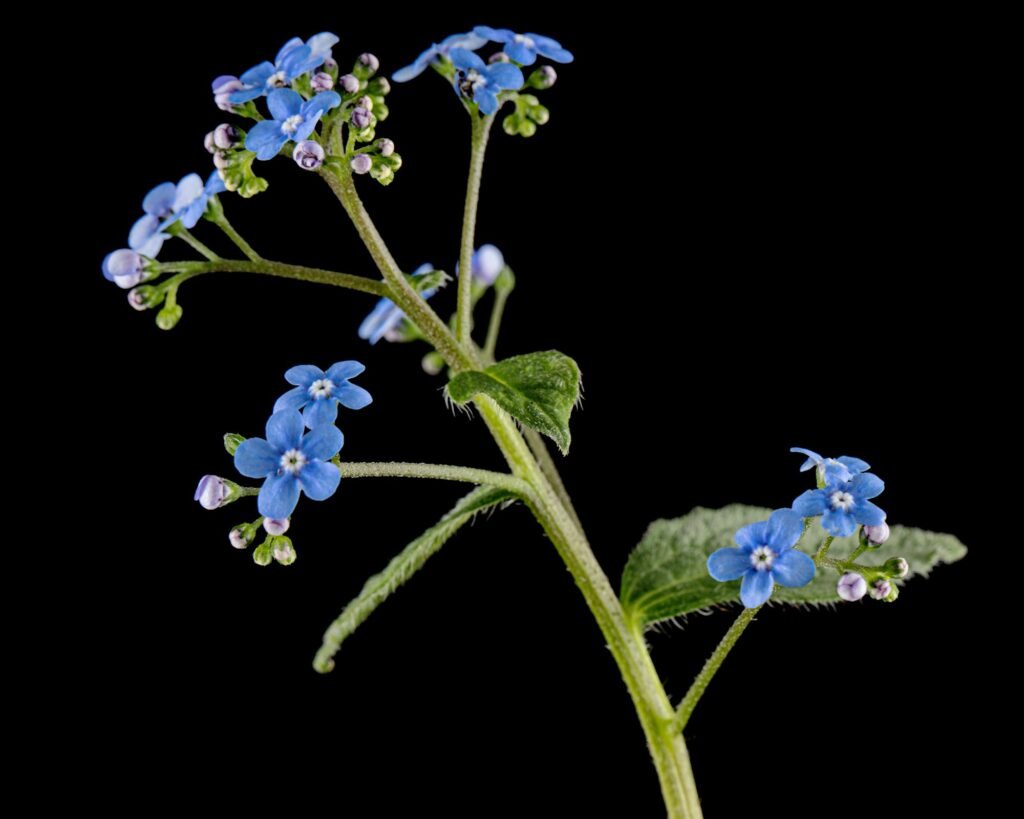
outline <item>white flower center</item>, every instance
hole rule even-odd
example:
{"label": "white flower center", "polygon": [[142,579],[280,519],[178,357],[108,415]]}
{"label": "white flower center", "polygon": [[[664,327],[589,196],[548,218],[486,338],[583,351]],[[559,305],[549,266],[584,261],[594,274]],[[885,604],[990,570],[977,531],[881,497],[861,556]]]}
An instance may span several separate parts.
{"label": "white flower center", "polygon": [[762,546],[753,550],[750,555],[750,561],[752,566],[759,571],[766,571],[771,569],[776,556],[774,551],[769,546]]}
{"label": "white flower center", "polygon": [[322,379],[314,382],[308,389],[309,395],[315,400],[329,398],[332,394],[336,386],[333,381],[326,379]]}
{"label": "white flower center", "polygon": [[307,463],[307,459],[301,451],[293,449],[288,451],[281,457],[280,464],[281,469],[285,472],[292,475],[297,475],[304,467]]}
{"label": "white flower center", "polygon": [[287,86],[286,76],[284,71],[278,71],[269,77],[267,81],[267,87],[279,88]]}
{"label": "white flower center", "polygon": [[854,504],[854,498],[850,493],[841,491],[835,491],[830,498],[830,502],[833,509],[841,510],[845,512],[850,510]]}
{"label": "white flower center", "polygon": [[294,134],[300,125],[304,122],[304,118],[300,115],[297,114],[290,117],[283,122],[281,128],[282,132],[286,134]]}
{"label": "white flower center", "polygon": [[536,45],[535,41],[531,38],[521,34],[517,34],[514,39],[516,43],[522,44],[529,48],[534,48]]}

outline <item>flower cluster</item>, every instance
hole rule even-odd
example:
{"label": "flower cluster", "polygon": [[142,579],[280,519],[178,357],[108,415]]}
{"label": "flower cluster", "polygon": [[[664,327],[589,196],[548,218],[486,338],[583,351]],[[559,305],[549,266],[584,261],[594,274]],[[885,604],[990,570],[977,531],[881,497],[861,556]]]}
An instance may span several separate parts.
{"label": "flower cluster", "polygon": [[284,378],[295,387],[279,398],[266,425],[266,438],[246,438],[233,434],[225,436],[225,448],[234,458],[235,467],[244,477],[264,479],[260,490],[246,489],[231,481],[212,475],[203,476],[194,497],[205,509],[218,509],[246,495],[258,494],[259,520],[232,528],[229,538],[234,547],[244,549],[253,541],[261,524],[268,537],[254,552],[254,560],[263,566],[275,561],[288,566],[296,557],[293,545],[285,535],[290,527],[290,519],[302,494],[315,501],[325,501],[337,491],[341,478],[337,456],[344,444],[344,435],[335,425],[339,406],[354,410],[365,408],[373,401],[370,393],[350,381],[365,371],[365,367],[355,360],[335,363],[326,371],[312,365],[302,365],[288,370]]}

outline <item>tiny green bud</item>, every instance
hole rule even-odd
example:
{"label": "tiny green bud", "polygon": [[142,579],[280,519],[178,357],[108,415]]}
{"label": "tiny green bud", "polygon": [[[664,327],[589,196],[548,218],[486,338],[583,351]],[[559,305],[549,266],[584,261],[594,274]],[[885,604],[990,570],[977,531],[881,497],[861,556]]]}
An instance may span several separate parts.
{"label": "tiny green bud", "polygon": [[379,182],[386,185],[393,181],[394,173],[391,167],[386,164],[381,163],[374,164],[370,171],[370,175]]}
{"label": "tiny green bud", "polygon": [[275,539],[269,536],[262,544],[255,549],[252,556],[255,563],[261,566],[269,566],[273,561],[273,546],[272,541]]}
{"label": "tiny green bud", "polygon": [[445,363],[443,357],[434,350],[425,356],[422,361],[422,368],[428,375],[435,376],[439,375],[443,370]]}
{"label": "tiny green bud", "polygon": [[156,323],[159,329],[167,331],[172,330],[181,320],[183,313],[183,309],[177,304],[168,304],[157,314]]}
{"label": "tiny green bud", "polygon": [[550,114],[549,109],[541,105],[531,107],[528,111],[528,115],[532,121],[539,125],[545,125],[550,119]]}
{"label": "tiny green bud", "polygon": [[129,304],[135,309],[139,311],[143,311],[157,307],[164,301],[164,293],[161,289],[148,285],[144,285],[133,289],[129,292],[128,297]]}
{"label": "tiny green bud", "polygon": [[250,543],[254,540],[257,529],[257,527],[251,524],[241,524],[230,531],[229,536],[229,540],[233,548],[240,550],[246,549]]}
{"label": "tiny green bud", "polygon": [[883,570],[888,577],[901,579],[906,577],[909,573],[910,568],[907,560],[901,557],[889,559],[883,566]]}
{"label": "tiny green bud", "polygon": [[529,138],[535,135],[537,130],[537,126],[535,122],[525,118],[522,118],[518,125],[518,135]]}
{"label": "tiny green bud", "polygon": [[369,84],[368,89],[369,93],[375,96],[387,96],[391,91],[391,84],[385,77],[376,77]]}
{"label": "tiny green bud", "polygon": [[554,86],[558,78],[556,70],[550,66],[544,66],[531,73],[527,81],[527,86],[540,90],[546,90]]}
{"label": "tiny green bud", "polygon": [[297,558],[297,554],[290,539],[286,537],[280,536],[273,538],[274,544],[272,552],[273,558],[281,565],[287,566],[293,564]]}
{"label": "tiny green bud", "polygon": [[229,455],[233,456],[241,444],[248,439],[240,434],[228,433],[223,436],[225,449]]}

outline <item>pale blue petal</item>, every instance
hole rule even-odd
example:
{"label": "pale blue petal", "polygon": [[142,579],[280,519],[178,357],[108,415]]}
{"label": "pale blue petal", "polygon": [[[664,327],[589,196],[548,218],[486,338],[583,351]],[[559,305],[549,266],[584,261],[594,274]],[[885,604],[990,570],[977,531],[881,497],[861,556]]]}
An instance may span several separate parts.
{"label": "pale blue petal", "polygon": [[203,189],[207,195],[212,196],[227,191],[226,186],[218,171],[214,170],[208,178]]}
{"label": "pale blue petal", "polygon": [[496,29],[486,26],[476,26],[473,31],[478,36],[494,42],[503,42],[514,41],[515,33],[508,29]]}
{"label": "pale blue petal", "polygon": [[325,91],[318,94],[302,105],[300,113],[307,118],[315,114],[321,114],[340,105],[342,100],[339,94],[334,91]]}
{"label": "pale blue petal", "polygon": [[[266,61],[250,69],[240,76],[239,80],[246,86],[257,86],[257,96],[261,95],[268,79],[274,74],[276,70],[274,65],[268,61]],[[232,101],[234,101],[234,94],[232,94]],[[244,92],[235,92],[238,93],[246,93]]]}
{"label": "pale blue petal", "polygon": [[489,37],[482,36],[474,32],[450,35],[441,42],[439,49],[442,53],[446,53],[452,48],[457,47],[475,51],[487,44]]}
{"label": "pale blue petal", "polygon": [[202,178],[198,174],[192,173],[182,178],[177,186],[173,209],[177,212],[183,209],[203,195],[204,185]]}
{"label": "pale blue petal", "polygon": [[180,211],[178,217],[182,225],[187,229],[192,229],[197,225],[205,212],[208,203],[208,199],[204,194],[197,200],[189,204]]}
{"label": "pale blue petal", "polygon": [[746,608],[755,608],[764,604],[770,598],[774,584],[771,571],[759,571],[753,570],[744,575],[741,586],[740,597],[743,604]]}
{"label": "pale blue petal", "polygon": [[338,388],[334,394],[340,404],[350,410],[360,410],[371,404],[373,400],[371,394],[366,390],[361,387],[349,383],[345,383]]}
{"label": "pale blue petal", "polygon": [[404,313],[389,299],[383,298],[361,324],[358,333],[359,337],[375,344],[391,330],[398,326],[404,317]]}
{"label": "pale blue petal", "polygon": [[251,438],[241,443],[235,453],[234,460],[235,466],[238,472],[246,477],[255,478],[265,477],[277,471],[280,460],[280,453],[273,449],[266,440],[259,438]]}
{"label": "pale blue petal", "polygon": [[280,66],[285,57],[293,50],[306,45],[300,37],[294,37],[286,42],[279,51],[274,61],[275,65]]}
{"label": "pale blue petal", "polygon": [[358,376],[365,372],[366,368],[363,364],[357,361],[344,361],[333,364],[326,373],[326,377],[338,385],[345,381]]}
{"label": "pale blue petal", "polygon": [[768,521],[761,521],[744,526],[734,534],[734,539],[738,546],[749,551],[767,544],[768,540]]}
{"label": "pale blue petal", "polygon": [[304,426],[303,420],[300,414],[292,409],[273,414],[267,423],[266,430],[267,442],[280,453],[299,448],[301,443]]}
{"label": "pale blue petal", "polygon": [[492,115],[497,112],[499,105],[497,95],[487,87],[483,87],[476,90],[474,99],[478,104],[481,112],[486,115]]}
{"label": "pale blue petal", "polygon": [[531,65],[536,62],[537,55],[535,49],[522,42],[516,42],[514,40],[505,44],[504,51],[512,61],[527,66]]}
{"label": "pale blue petal", "polygon": [[718,581],[731,581],[741,577],[752,568],[749,554],[742,549],[729,547],[717,550],[707,558],[707,568],[711,577]]}
{"label": "pale blue petal", "polygon": [[331,52],[332,48],[340,42],[340,38],[336,35],[330,32],[322,32],[315,35],[308,40],[306,44],[311,50],[312,54],[323,56],[325,59]]}
{"label": "pale blue petal", "polygon": [[853,519],[858,523],[869,526],[878,526],[886,520],[886,514],[882,509],[872,502],[867,500],[863,500],[856,503],[851,511]]}
{"label": "pale blue petal", "polygon": [[159,231],[160,219],[155,215],[145,215],[135,222],[129,234],[128,243],[129,247],[144,256],[155,258],[159,253],[165,240],[169,237]]}
{"label": "pale blue petal", "polygon": [[851,472],[855,474],[868,471],[871,468],[869,464],[861,459],[850,456],[842,456],[835,460],[837,460],[848,468]]}
{"label": "pale blue petal", "polygon": [[561,46],[559,42],[551,38],[527,32],[526,36],[534,40],[536,48],[539,54],[557,63],[564,64],[572,63],[574,60],[574,55],[569,51]]}
{"label": "pale blue petal", "polygon": [[323,63],[325,59],[323,55],[314,56],[308,46],[304,45],[291,49],[277,65],[284,71],[286,79],[291,80],[314,69]]}
{"label": "pale blue petal", "polygon": [[768,538],[767,545],[771,546],[775,551],[780,552],[793,546],[800,539],[804,529],[803,517],[792,509],[779,509],[772,513],[768,522]]}
{"label": "pale blue petal", "polygon": [[278,399],[274,406],[274,413],[289,410],[299,410],[312,400],[308,392],[308,388],[299,386],[287,392]]}
{"label": "pale blue petal", "polygon": [[771,569],[774,581],[783,586],[790,587],[803,587],[812,581],[815,575],[816,568],[813,559],[803,552],[793,549],[789,549],[775,559]]}
{"label": "pale blue petal", "polygon": [[166,182],[152,189],[143,200],[143,209],[145,213],[163,219],[172,212],[177,188],[174,183]]}
{"label": "pale blue petal", "polygon": [[285,373],[284,377],[287,382],[294,385],[308,388],[316,381],[321,380],[327,377],[323,370],[313,365],[300,365],[291,368]]}
{"label": "pale blue petal", "polygon": [[823,461],[822,456],[808,449],[793,447],[788,451],[795,453],[806,455],[808,459],[800,468],[801,472],[809,471]]}
{"label": "pale blue petal", "polygon": [[884,491],[885,483],[874,474],[867,473],[863,473],[854,477],[849,486],[849,490],[858,500],[875,498]]}
{"label": "pale blue petal", "polygon": [[[391,78],[394,83],[402,83],[410,81],[421,75],[428,67],[432,58],[437,55],[435,51],[432,49],[422,55],[413,63],[400,69],[393,73]],[[431,56],[427,59],[423,59],[426,54]]]}
{"label": "pale blue petal", "polygon": [[827,510],[827,502],[825,493],[821,490],[808,490],[803,493],[794,501],[792,506],[793,510],[803,517],[811,517],[822,515]]}
{"label": "pale blue petal", "polygon": [[516,66],[506,63],[497,63],[488,67],[486,74],[487,78],[489,84],[501,89],[514,90],[518,90],[524,85],[525,81],[522,71]]}
{"label": "pale blue petal", "polygon": [[328,499],[337,491],[341,478],[340,472],[335,465],[321,461],[315,461],[306,465],[298,475],[298,481],[306,495],[313,501],[322,501]]}
{"label": "pale blue petal", "polygon": [[317,112],[303,121],[289,138],[297,142],[301,142],[307,139],[314,131],[321,117],[321,113]]}
{"label": "pale blue petal", "polygon": [[275,157],[288,139],[281,131],[279,123],[272,121],[263,121],[258,123],[248,132],[245,143],[247,149],[256,153],[258,159],[265,161]]}
{"label": "pale blue petal", "polygon": [[822,525],[827,532],[835,537],[845,537],[851,535],[855,531],[856,527],[855,521],[851,515],[839,509],[830,509],[822,516]]}
{"label": "pale blue petal", "polygon": [[299,497],[299,483],[294,475],[286,473],[279,476],[275,475],[268,477],[258,495],[258,510],[261,515],[272,520],[280,520],[290,518],[296,507]]}
{"label": "pale blue petal", "polygon": [[333,425],[337,418],[338,412],[338,403],[332,398],[322,398],[313,400],[308,404],[303,412],[303,417],[306,427],[313,429]]}
{"label": "pale blue petal", "polygon": [[265,85],[261,84],[250,88],[244,89],[230,93],[228,100],[233,104],[240,105],[263,96],[266,90]]}
{"label": "pale blue petal", "polygon": [[279,122],[283,122],[293,116],[300,114],[303,104],[303,98],[294,90],[286,88],[279,88],[269,93],[267,104],[273,119]]}
{"label": "pale blue petal", "polygon": [[462,48],[451,48],[449,56],[456,68],[465,71],[476,70],[483,73],[487,66],[483,59],[473,52]]}
{"label": "pale blue petal", "polygon": [[[344,444],[344,436],[336,426],[317,426],[303,438],[301,449],[307,459],[314,460],[328,461],[340,452]],[[316,403],[329,403],[336,406],[333,401],[322,401]]]}

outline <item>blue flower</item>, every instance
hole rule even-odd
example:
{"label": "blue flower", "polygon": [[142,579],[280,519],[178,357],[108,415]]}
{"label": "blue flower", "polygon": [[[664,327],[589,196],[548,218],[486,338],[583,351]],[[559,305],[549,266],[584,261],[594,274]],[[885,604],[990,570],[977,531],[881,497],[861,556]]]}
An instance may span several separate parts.
{"label": "blue flower", "polygon": [[440,58],[447,56],[452,48],[460,48],[475,51],[484,46],[489,40],[470,31],[469,33],[453,34],[446,38],[439,44],[435,44],[420,54],[412,64],[397,71],[392,75],[393,81],[400,83],[409,81],[421,75],[429,66]]}
{"label": "blue flower", "polygon": [[884,521],[887,513],[869,500],[883,493],[885,483],[874,474],[862,473],[847,482],[833,480],[823,489],[807,490],[794,501],[793,510],[803,517],[812,517],[822,515],[822,525],[832,536],[841,537],[853,534],[858,523],[867,526],[880,526]]}
{"label": "blue flower", "polygon": [[[400,339],[397,329],[405,318],[404,312],[388,298],[383,298],[363,322],[359,329],[358,334],[361,339],[367,340],[372,344],[377,344],[383,337],[390,341]],[[425,275],[435,270],[434,266],[428,263],[420,266],[412,275],[416,277]],[[429,299],[438,291],[435,287],[420,293],[424,299]]]}
{"label": "blue flower", "polygon": [[525,66],[534,64],[539,55],[558,63],[571,63],[574,59],[573,54],[564,48],[555,39],[532,33],[518,34],[507,29],[495,29],[484,26],[476,26],[473,33],[492,41],[504,44],[504,52],[513,61]]}
{"label": "blue flower", "polygon": [[107,255],[102,264],[102,270],[105,278],[109,281],[113,282],[123,289],[131,289],[146,279],[145,260],[138,252],[128,249],[120,249]]}
{"label": "blue flower", "polygon": [[[338,38],[332,34],[325,32],[312,37],[305,45],[300,38],[294,38],[282,47],[273,63],[266,61],[250,69],[238,78],[243,88],[230,92],[229,101],[234,104],[242,104],[271,93],[290,84],[294,79],[321,66],[331,56],[331,47],[338,42]],[[231,78],[218,78],[224,80]]]}
{"label": "blue flower", "polygon": [[848,481],[858,474],[869,470],[870,466],[866,461],[850,456],[842,456],[836,459],[826,458],[808,449],[793,447],[790,452],[804,454],[808,458],[801,467],[799,471],[804,472],[817,467],[819,480],[824,484],[831,480]]}
{"label": "blue flower", "polygon": [[212,196],[226,191],[226,185],[215,170],[204,184],[200,176],[193,173],[183,178],[176,187],[171,216],[160,225],[161,232],[179,221],[187,230],[196,226],[202,217]]}
{"label": "blue flower", "polygon": [[268,160],[276,156],[284,145],[290,141],[302,142],[311,135],[324,112],[341,104],[341,97],[334,91],[322,92],[306,102],[297,92],[290,89],[276,89],[268,97],[268,107],[273,119],[260,122],[248,133],[245,145],[248,150],[254,151],[260,160]]}
{"label": "blue flower", "polygon": [[339,469],[328,461],[341,450],[344,440],[342,433],[335,426],[322,426],[304,435],[303,417],[296,410],[286,410],[272,415],[266,426],[266,440],[259,438],[248,439],[239,446],[235,454],[235,466],[242,475],[252,478],[267,478],[258,495],[258,511],[266,518],[281,520],[292,516],[302,490],[311,500],[321,501],[331,497],[337,490],[341,477]]}
{"label": "blue flower", "polygon": [[768,520],[747,525],[737,531],[734,538],[739,548],[722,548],[710,555],[707,561],[708,573],[717,581],[730,581],[742,578],[740,595],[743,605],[748,608],[755,608],[765,603],[772,594],[774,583],[789,587],[800,587],[808,584],[815,577],[815,564],[811,557],[793,548],[799,540],[804,528],[802,517],[791,509],[781,509],[773,512]]}
{"label": "blue flower", "polygon": [[353,361],[335,363],[326,373],[314,365],[303,365],[292,368],[285,373],[285,380],[297,386],[279,398],[274,407],[275,413],[287,410],[303,410],[305,425],[312,429],[325,425],[333,425],[337,417],[339,404],[351,410],[359,410],[369,405],[373,399],[365,389],[350,383],[351,379],[366,371],[363,364]]}
{"label": "blue flower", "polygon": [[177,188],[171,181],[154,187],[143,200],[143,208],[145,215],[135,222],[129,234],[129,247],[144,256],[154,258],[159,254],[165,240],[171,237],[162,232],[161,222],[172,214]]}
{"label": "blue flower", "polygon": [[457,93],[469,100],[478,103],[481,112],[487,115],[495,114],[499,107],[497,93],[502,90],[517,90],[523,86],[525,81],[521,69],[508,63],[486,64],[477,54],[462,48],[451,48],[450,57],[457,70],[454,79],[454,86]]}

